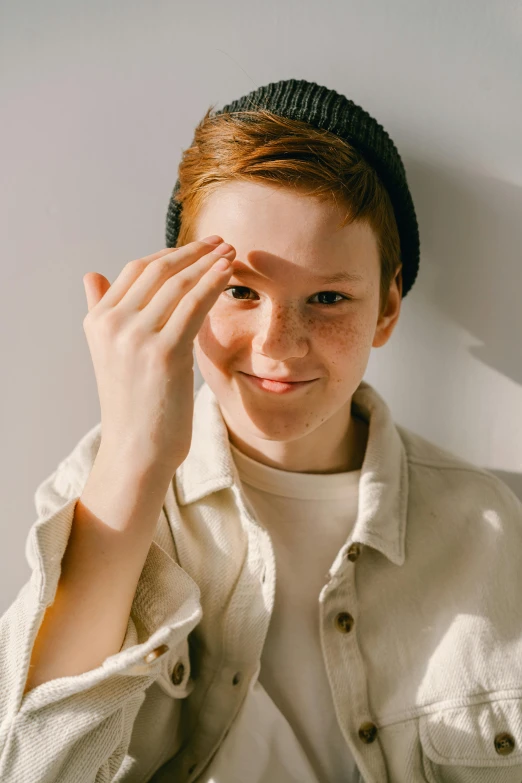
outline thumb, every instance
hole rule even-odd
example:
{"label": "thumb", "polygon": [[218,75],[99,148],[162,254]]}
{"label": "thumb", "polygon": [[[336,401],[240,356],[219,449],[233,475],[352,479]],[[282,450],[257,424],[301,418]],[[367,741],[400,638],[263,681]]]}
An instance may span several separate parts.
{"label": "thumb", "polygon": [[87,302],[89,312],[99,302],[110,287],[110,283],[108,279],[100,273],[94,272],[84,274],[83,281]]}

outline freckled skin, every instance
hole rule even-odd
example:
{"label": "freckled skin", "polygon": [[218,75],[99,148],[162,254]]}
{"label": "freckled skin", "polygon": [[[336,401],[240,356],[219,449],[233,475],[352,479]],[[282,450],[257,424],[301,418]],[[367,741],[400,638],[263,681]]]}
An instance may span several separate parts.
{"label": "freckled skin", "polygon": [[[368,437],[366,424],[351,415],[351,399],[364,375],[372,347],[379,347],[389,340],[401,311],[401,277],[392,281],[387,309],[379,319],[380,266],[375,235],[365,223],[337,228],[343,214],[336,206],[295,192],[255,183],[236,182],[224,185],[209,197],[198,217],[195,240],[216,233],[236,248],[233,270],[250,269],[260,277],[236,277],[234,273],[207,316],[194,343],[196,361],[204,379],[216,395],[232,443],[245,454],[265,464],[288,471],[326,473],[360,469]],[[253,388],[237,371],[263,376],[292,375],[305,379],[320,378],[311,385],[285,395],[276,395]],[[363,275],[363,282],[320,283],[316,277],[345,270]],[[340,296],[352,297],[352,301],[342,301]]]}

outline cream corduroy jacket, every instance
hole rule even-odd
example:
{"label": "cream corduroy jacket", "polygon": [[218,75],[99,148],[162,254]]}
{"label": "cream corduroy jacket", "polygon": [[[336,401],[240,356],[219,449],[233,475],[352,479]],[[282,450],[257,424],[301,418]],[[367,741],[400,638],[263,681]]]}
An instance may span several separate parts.
{"label": "cream corduroy jacket", "polygon": [[[373,387],[362,381],[352,402],[369,423],[369,439],[360,478],[358,517],[334,562],[318,599],[323,657],[339,723],[365,783],[522,783],[522,504],[503,481],[394,423],[389,407]],[[42,683],[22,697],[34,640],[47,606],[53,601],[76,504],[86,482],[100,444],[101,423],[92,428],[35,492],[37,518],[27,536],[26,556],[33,573],[0,620],[0,782],[9,783],[183,783],[215,781],[212,764],[246,698],[252,698],[273,603],[276,580],[274,556],[269,534],[257,521],[242,492],[217,399],[205,382],[196,393],[191,450],[171,482],[134,598],[122,650],[91,671]],[[249,781],[264,781],[253,760]],[[237,782],[223,774],[218,783]]]}

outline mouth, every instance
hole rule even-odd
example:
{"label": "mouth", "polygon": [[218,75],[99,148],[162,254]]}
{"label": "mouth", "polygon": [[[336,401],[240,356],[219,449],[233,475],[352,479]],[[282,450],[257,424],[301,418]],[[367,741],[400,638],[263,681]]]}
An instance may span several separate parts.
{"label": "mouth", "polygon": [[278,394],[294,391],[308,387],[318,379],[313,379],[306,381],[291,382],[285,381],[277,381],[259,377],[242,372],[239,373],[251,384],[256,388],[266,391]]}

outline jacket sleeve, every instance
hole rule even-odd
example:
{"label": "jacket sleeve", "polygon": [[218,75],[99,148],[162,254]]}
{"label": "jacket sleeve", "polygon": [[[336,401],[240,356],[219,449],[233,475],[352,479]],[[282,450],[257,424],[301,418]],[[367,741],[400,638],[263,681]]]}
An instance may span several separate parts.
{"label": "jacket sleeve", "polygon": [[[186,657],[188,635],[201,619],[200,591],[195,582],[155,540],[151,545],[136,590],[121,651],[106,658],[99,667],[78,675],[61,677],[42,683],[23,695],[33,646],[46,609],[54,600],[61,569],[61,561],[67,545],[76,505],[88,477],[99,445],[101,424],[98,424],[83,437],[70,454],[34,492],[37,517],[28,534],[25,552],[32,574],[12,604],[0,618],[0,780],[4,783],[106,783],[121,778],[118,774],[130,743],[133,725],[147,689],[163,674],[167,659],[178,654]],[[189,685],[185,680],[173,695],[182,697],[187,695]]]}

